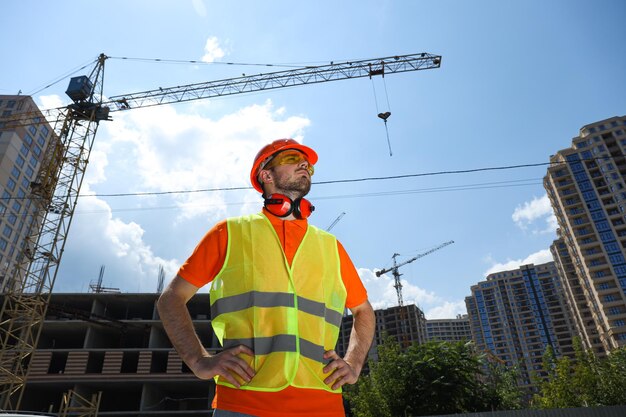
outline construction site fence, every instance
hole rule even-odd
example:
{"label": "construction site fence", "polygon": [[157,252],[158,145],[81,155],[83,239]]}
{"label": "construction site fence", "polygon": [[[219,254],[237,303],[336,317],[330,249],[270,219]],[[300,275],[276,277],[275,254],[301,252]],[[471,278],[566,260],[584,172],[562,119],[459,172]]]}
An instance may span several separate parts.
{"label": "construction site fence", "polygon": [[626,417],[626,405],[618,406],[593,407],[575,408],[545,409],[510,410],[506,411],[483,412],[473,413],[451,414],[436,416],[439,417]]}

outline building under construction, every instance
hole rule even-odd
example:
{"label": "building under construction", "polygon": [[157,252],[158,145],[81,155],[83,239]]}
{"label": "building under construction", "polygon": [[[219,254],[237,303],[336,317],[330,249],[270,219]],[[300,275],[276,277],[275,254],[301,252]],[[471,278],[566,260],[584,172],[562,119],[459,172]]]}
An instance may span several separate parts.
{"label": "building under construction", "polygon": [[[139,416],[206,416],[214,394],[214,381],[203,381],[196,378],[177,355],[164,331],[156,309],[156,304],[159,294],[82,293],[78,294],[52,294],[39,343],[30,363],[30,371],[21,406],[23,410],[47,412],[58,411],[63,393],[73,390],[85,398],[102,391],[98,416],[134,417]],[[211,330],[209,313],[210,307],[208,294],[198,294],[187,304],[198,335],[210,352],[215,352],[219,345]]]}
{"label": "building under construction", "polygon": [[[377,360],[377,346],[383,343],[386,337],[393,337],[404,346],[408,346],[414,343],[420,344],[427,341],[426,320],[423,311],[413,303],[412,305],[396,306],[385,309],[381,309],[375,310],[376,323],[375,336],[369,354],[369,359]],[[339,337],[337,349],[340,356],[344,355],[347,349],[353,322],[353,315],[346,315],[343,320]]]}

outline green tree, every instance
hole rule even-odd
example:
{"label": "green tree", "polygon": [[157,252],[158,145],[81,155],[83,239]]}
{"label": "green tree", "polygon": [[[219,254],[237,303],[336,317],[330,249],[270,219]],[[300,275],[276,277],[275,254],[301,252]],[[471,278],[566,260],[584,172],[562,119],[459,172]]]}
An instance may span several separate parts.
{"label": "green tree", "polygon": [[617,349],[610,353],[607,357],[600,359],[590,351],[584,351],[580,340],[574,340],[575,357],[573,361],[566,357],[556,358],[552,349],[548,347],[544,355],[542,370],[546,376],[536,384],[539,386],[539,393],[534,396],[534,406],[541,408],[558,408],[604,406],[626,404],[626,348]]}
{"label": "green tree", "polygon": [[523,403],[524,393],[518,383],[520,377],[518,367],[508,367],[502,363],[497,361],[489,361],[487,364],[487,371],[485,377],[486,384],[488,405],[491,410],[514,410],[523,408],[524,402]]}
{"label": "green tree", "polygon": [[358,384],[348,390],[347,395],[354,415],[358,417],[391,416],[409,416],[430,415],[502,409],[506,401],[515,408],[519,403],[519,390],[509,390],[503,382],[516,379],[503,370],[500,376],[491,380],[483,375],[484,357],[475,353],[471,343],[431,342],[412,346],[404,352],[395,340],[388,338],[378,349],[378,362],[370,362],[370,373],[360,379]]}

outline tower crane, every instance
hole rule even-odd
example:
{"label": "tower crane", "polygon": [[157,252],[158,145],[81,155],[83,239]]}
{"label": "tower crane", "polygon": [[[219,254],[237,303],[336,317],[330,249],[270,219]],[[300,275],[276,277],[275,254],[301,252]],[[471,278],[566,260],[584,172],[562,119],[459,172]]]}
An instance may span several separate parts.
{"label": "tower crane", "polygon": [[409,343],[407,320],[407,312],[403,304],[402,289],[402,285],[400,279],[401,275],[398,270],[402,266],[421,258],[447,246],[455,242],[451,240],[443,243],[402,263],[398,264],[396,258],[400,255],[396,253],[392,256],[394,263],[393,267],[381,270],[376,272],[376,276],[379,277],[384,274],[391,271],[394,277],[394,286],[397,294],[400,317],[401,335],[401,343],[404,348],[408,347]]}
{"label": "tower crane", "polygon": [[381,270],[376,272],[376,276],[379,277],[384,274],[391,271],[394,277],[394,288],[396,289],[399,307],[403,307],[402,286],[400,279],[401,275],[397,269],[402,266],[421,258],[447,246],[455,242],[453,241],[449,241],[443,243],[436,247],[429,250],[429,251],[419,254],[412,258],[404,262],[397,264],[396,258],[401,255],[395,252],[392,257],[394,262],[394,266],[390,268]]}
{"label": "tower crane", "polygon": [[37,178],[31,185],[31,197],[38,210],[27,240],[9,284],[0,313],[0,409],[18,411],[28,374],[29,362],[36,348],[67,237],[98,127],[100,122],[111,120],[110,113],[145,107],[273,89],[347,79],[380,76],[389,74],[439,68],[441,64],[441,56],[427,53],[421,53],[306,67],[296,69],[199,83],[114,96],[105,99],[103,92],[104,68],[107,55],[100,54],[90,75],[72,78],[66,92],[73,102],[69,106],[37,112],[17,114],[0,118],[5,127],[42,123],[44,118],[52,124],[56,135],[47,147]]}

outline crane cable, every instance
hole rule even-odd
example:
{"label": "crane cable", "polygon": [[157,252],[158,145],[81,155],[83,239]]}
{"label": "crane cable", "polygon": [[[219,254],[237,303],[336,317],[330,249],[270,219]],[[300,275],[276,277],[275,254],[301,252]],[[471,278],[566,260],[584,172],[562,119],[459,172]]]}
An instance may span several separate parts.
{"label": "crane cable", "polygon": [[389,155],[392,156],[392,150],[390,142],[389,133],[387,124],[387,120],[391,114],[388,94],[385,80],[384,79],[384,73],[383,76],[383,82],[387,104],[387,112],[380,112],[378,104],[377,96],[373,77],[370,77],[372,84],[374,99],[376,107],[377,116],[384,121],[385,128],[388,147],[389,151]]}

